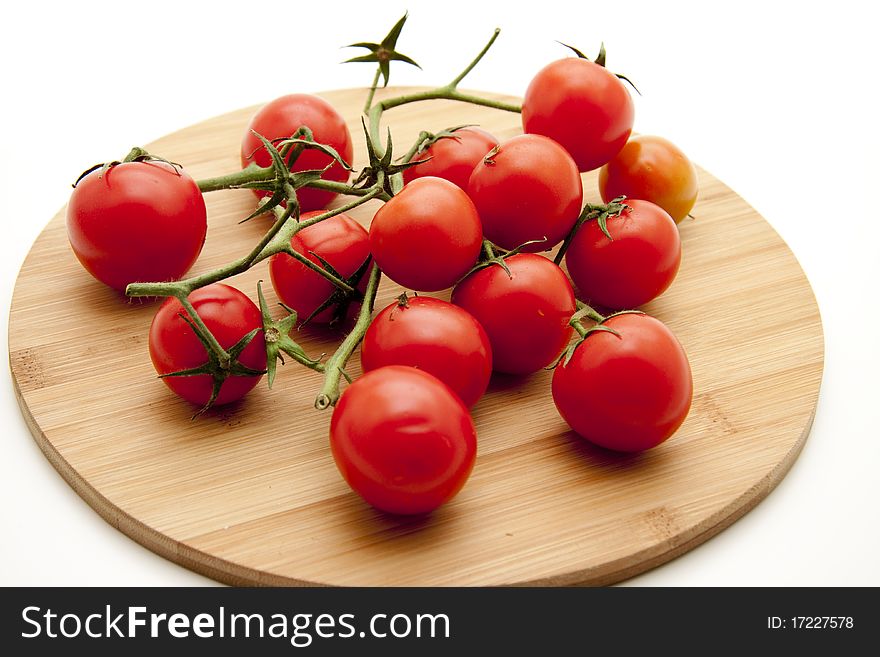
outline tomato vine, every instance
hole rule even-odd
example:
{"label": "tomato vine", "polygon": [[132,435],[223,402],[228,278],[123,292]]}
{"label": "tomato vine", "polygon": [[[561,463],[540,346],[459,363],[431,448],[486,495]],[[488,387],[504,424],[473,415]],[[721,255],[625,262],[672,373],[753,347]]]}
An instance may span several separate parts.
{"label": "tomato vine", "polygon": [[[457,87],[488,52],[500,34],[499,28],[470,63],[447,84],[431,89],[374,101],[381,76],[388,84],[390,60],[418,64],[396,51],[396,42],[405,21],[405,15],[379,44],[369,43],[351,44],[369,49],[372,54],[347,61],[375,61],[378,67],[367,95],[364,111],[369,164],[355,179],[353,184],[323,179],[320,171],[296,172],[292,170],[298,156],[307,149],[321,150],[347,169],[352,169],[332,148],[314,141],[308,126],[303,126],[288,139],[272,142],[257,134],[272,157],[272,166],[261,167],[254,162],[239,171],[196,181],[202,193],[228,189],[260,190],[271,193],[246,220],[271,212],[276,217],[273,225],[248,253],[212,271],[176,281],[131,283],[125,291],[129,297],[173,297],[179,300],[190,320],[198,329],[211,360],[227,364],[235,358],[219,344],[187,299],[193,291],[236,275],[279,253],[287,253],[344,292],[352,293],[352,287],[332,273],[291,248],[291,238],[305,228],[353,209],[375,198],[387,203],[403,186],[403,171],[432,133],[423,132],[400,160],[393,162],[390,130],[384,144],[381,138],[381,125],[384,112],[403,105],[431,100],[446,99],[518,113],[522,109],[519,105],[462,92]],[[368,328],[381,277],[380,269],[373,266],[354,326],[333,354],[323,363],[309,357],[289,335],[297,320],[294,313],[277,322],[267,311],[261,288],[259,293],[263,314],[271,385],[275,371],[275,360],[285,353],[304,365],[324,374],[324,382],[314,404],[323,410],[337,403],[342,378],[347,376],[344,368]],[[308,187],[352,197],[347,203],[300,222],[296,190]],[[138,149],[140,157],[149,155]]]}

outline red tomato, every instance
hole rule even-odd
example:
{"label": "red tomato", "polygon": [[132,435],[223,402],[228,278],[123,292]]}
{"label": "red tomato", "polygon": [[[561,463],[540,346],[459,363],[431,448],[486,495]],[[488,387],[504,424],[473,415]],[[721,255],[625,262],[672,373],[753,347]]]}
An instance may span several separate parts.
{"label": "red tomato", "polygon": [[[292,248],[313,262],[323,267],[317,255],[324,259],[346,281],[359,270],[370,255],[368,233],[357,221],[345,214],[339,214],[307,227],[296,233],[291,240]],[[271,257],[269,269],[273,286],[280,300],[297,312],[300,321],[304,321],[338,289],[332,283],[284,252]],[[311,321],[319,323],[330,323],[339,308],[332,306],[317,314]],[[357,287],[364,293],[369,275],[368,270],[361,278]],[[347,317],[355,315],[361,304],[352,302],[347,311]],[[302,222],[319,215],[322,211],[315,211],[301,215]]]}
{"label": "red tomato", "polygon": [[424,163],[404,171],[404,182],[409,182],[419,177],[432,176],[443,178],[466,190],[470,176],[474,168],[491,149],[498,145],[498,140],[491,134],[477,127],[467,127],[455,131],[451,137],[440,138],[425,150],[414,157],[412,162],[428,160]]}
{"label": "red tomato", "polygon": [[665,441],[679,428],[689,411],[693,390],[692,376],[687,357],[681,345],[669,329],[657,319],[641,314],[622,314],[609,318],[604,325],[616,331],[618,336],[604,330],[592,333],[575,350],[569,362],[558,366],[554,372],[552,390],[554,401],[564,420],[581,436],[602,447],[623,452],[634,452],[651,448]]}
{"label": "red tomato", "polygon": [[[207,350],[188,323],[181,316],[187,313],[176,298],[168,298],[160,307],[150,327],[149,338],[150,355],[157,373],[161,375],[199,367],[209,361]],[[252,330],[262,328],[262,316],[256,305],[242,292],[226,284],[216,283],[196,290],[189,295],[189,300],[204,323],[224,349],[230,349]],[[162,379],[171,390],[184,399],[200,406],[207,404],[211,396],[213,381],[209,374],[166,378]],[[219,405],[238,400],[257,385],[261,376],[230,376],[223,383],[214,405]],[[252,369],[262,371],[266,366],[266,353],[262,333],[258,333],[245,348],[238,359],[240,363]]]}
{"label": "red tomato", "polygon": [[583,58],[565,58],[549,64],[534,77],[526,91],[522,107],[523,132],[544,135],[558,141],[573,157],[580,171],[590,171],[606,163],[622,149],[631,132],[634,119],[634,106],[631,98],[620,79],[604,67]]}
{"label": "red tomato", "polygon": [[680,236],[675,222],[662,208],[648,201],[628,199],[624,202],[632,208],[607,220],[606,227],[613,240],[602,233],[597,221],[593,220],[583,223],[571,243],[565,257],[567,269],[579,292],[580,297],[589,303],[615,309],[631,309],[639,307],[657,297],[669,287],[678,272],[681,258]]}
{"label": "red tomato", "polygon": [[698,181],[695,167],[680,149],[662,137],[641,135],[632,137],[618,154],[599,170],[599,187],[602,198],[606,203],[620,195],[651,201],[667,211],[676,223],[685,218],[693,208],[698,194]]}
{"label": "red tomato", "polygon": [[500,266],[493,264],[473,273],[455,287],[451,301],[469,311],[485,329],[491,344],[495,371],[513,374],[524,374],[534,372],[551,364],[569,341],[572,331],[569,322],[575,310],[575,297],[567,278],[560,268],[544,256],[522,253],[505,259],[510,275]]}
{"label": "red tomato", "polygon": [[[303,94],[291,94],[275,99],[264,106],[254,115],[243,138],[241,150],[241,161],[244,168],[253,161],[263,168],[271,165],[271,157],[252,130],[271,141],[291,137],[300,127],[305,126],[311,129],[314,141],[333,147],[347,164],[352,164],[353,150],[351,136],[343,117],[326,101],[319,97]],[[302,187],[296,194],[302,211],[315,210],[326,207],[337,195],[332,192]],[[330,156],[313,149],[307,149],[301,154],[293,167],[293,171],[322,169],[333,161]],[[335,162],[330,169],[322,175],[324,179],[341,182],[348,181],[349,172]],[[267,192],[257,192],[258,196],[264,196]]]}
{"label": "red tomato", "polygon": [[450,287],[470,270],[477,260],[482,244],[482,233],[479,216],[467,194],[454,184],[436,177],[425,177],[413,181],[377,211],[372,221],[369,234],[371,250],[378,266],[388,277],[403,287],[420,291],[436,291]]}
{"label": "red tomato", "polygon": [[135,161],[115,165],[104,171],[93,171],[77,183],[69,201],[66,218],[69,241],[77,258],[91,275],[108,286],[123,291],[129,283],[176,280],[183,276],[198,258],[206,236],[206,207],[202,195],[193,179],[183,171],[159,161]]}
{"label": "red tomato", "polygon": [[488,385],[492,368],[492,354],[489,339],[479,322],[467,311],[446,301],[429,297],[410,297],[404,303],[396,301],[388,306],[376,316],[365,334],[361,349],[361,363],[365,372],[389,365],[406,365],[415,367],[434,375],[449,386],[468,407],[473,406],[484,393]]}
{"label": "red tomato", "polygon": [[579,216],[582,200],[582,184],[576,165],[566,151],[555,142],[539,135],[520,135],[501,144],[497,152],[482,159],[471,174],[467,191],[478,211],[486,238],[505,249],[513,249],[529,241],[540,240],[538,244],[530,245],[524,249],[531,252],[550,249],[567,235]]}
{"label": "red tomato", "polygon": [[387,366],[364,374],[344,391],[334,410],[330,427],[330,445],[339,471],[354,491],[370,504],[383,511],[396,514],[420,514],[432,511],[453,497],[462,488],[472,469],[476,454],[476,431],[467,409],[459,398],[436,377],[414,368],[403,366]]}

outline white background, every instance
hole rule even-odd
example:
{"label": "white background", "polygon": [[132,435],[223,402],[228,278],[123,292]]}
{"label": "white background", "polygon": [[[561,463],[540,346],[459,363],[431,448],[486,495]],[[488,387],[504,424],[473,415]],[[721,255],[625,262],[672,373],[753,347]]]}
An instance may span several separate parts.
{"label": "white background", "polygon": [[[63,204],[78,173],[92,163],[123,157],[129,148],[206,118],[291,92],[367,85],[374,69],[367,65],[338,65],[358,53],[338,48],[353,41],[379,40],[407,7],[411,17],[398,46],[425,68],[394,67],[393,84],[441,84],[454,76],[499,25],[502,38],[463,86],[521,95],[530,77],[546,63],[565,54],[556,39],[593,53],[604,39],[610,68],[634,79],[644,96],[636,99],[636,131],[665,135],[750,202],[787,240],[812,282],[822,312],[826,341],[825,375],[814,429],[798,462],[771,496],[733,526],[687,555],[627,582],[638,585],[880,585],[878,392],[878,275],[880,148],[876,67],[880,61],[876,21],[863,2],[542,2],[519,9],[513,2],[396,2],[368,3],[242,2],[146,2],[15,3],[6,7],[0,31],[3,100],[0,104],[0,250],[0,310],[4,352],[9,304],[17,270],[39,231]],[[76,496],[38,450],[21,417],[8,375],[0,378],[0,585],[209,585],[214,583],[153,554],[112,528]],[[750,318],[744,310],[743,330],[760,330],[759,318]]]}

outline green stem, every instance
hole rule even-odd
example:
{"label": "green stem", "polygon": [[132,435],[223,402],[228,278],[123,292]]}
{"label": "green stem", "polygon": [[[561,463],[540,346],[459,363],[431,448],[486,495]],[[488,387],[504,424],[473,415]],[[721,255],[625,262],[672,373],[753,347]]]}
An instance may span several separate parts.
{"label": "green stem", "polygon": [[378,156],[382,156],[382,147],[380,137],[380,126],[382,115],[384,111],[410,103],[428,100],[443,99],[468,103],[516,113],[521,113],[521,106],[505,102],[467,94],[458,91],[457,86],[464,78],[482,59],[494,43],[501,31],[496,28],[491,38],[474,59],[467,65],[465,69],[448,84],[431,90],[406,94],[396,97],[382,100],[372,106],[373,95],[371,94],[365,107],[365,112],[368,116],[370,137],[373,142]]}
{"label": "green stem", "polygon": [[570,324],[574,327],[576,323],[580,326],[580,320],[585,317],[597,323],[603,322],[606,318],[586,303],[576,299],[577,312],[571,317]]}
{"label": "green stem", "polygon": [[301,352],[293,348],[281,346],[281,350],[286,354],[302,365],[317,372],[324,373],[325,369],[324,364],[311,359]]}
{"label": "green stem", "polygon": [[577,220],[565,238],[554,259],[554,263],[558,266],[562,261],[574,238],[581,227],[588,219],[595,217],[591,204],[587,204],[583,209]]}
{"label": "green stem", "polygon": [[354,288],[349,285],[343,280],[335,276],[331,273],[312,261],[304,255],[298,252],[295,249],[291,248],[284,252],[289,255],[305,266],[323,277],[338,288],[348,293],[354,292]]}
{"label": "green stem", "polygon": [[[305,266],[326,279],[339,289],[349,293],[354,291],[354,288],[349,285],[343,280],[325,269],[288,245],[283,251],[285,253],[292,257]],[[286,213],[280,206],[276,206],[273,211],[280,220]],[[302,229],[302,226],[298,226],[296,232]],[[329,218],[329,216],[334,216],[328,213],[328,217],[321,218]]]}
{"label": "green stem", "polygon": [[123,160],[124,163],[132,162],[138,158],[149,154],[143,148],[137,147],[133,147]]}
{"label": "green stem", "polygon": [[223,363],[228,363],[230,359],[229,353],[223,348],[198,314],[187,297],[183,296],[177,298],[190,317],[194,324],[198,326],[202,331],[205,338],[213,351]]}
{"label": "green stem", "polygon": [[364,107],[363,113],[368,114],[373,102],[374,96],[377,89],[379,80],[381,73],[381,68],[377,67],[377,69],[366,100]]}
{"label": "green stem", "polygon": [[457,77],[452,80],[448,86],[451,88],[455,88],[470,72],[486,54],[500,34],[500,29],[496,28],[494,31],[492,36],[485,46],[475,58]]}
{"label": "green stem", "polygon": [[334,181],[320,179],[308,183],[306,186],[310,188],[334,192],[338,194],[359,197],[370,196],[370,198],[377,197],[385,201],[391,199],[380,190],[378,194],[373,194],[373,190],[369,187],[363,188],[356,188],[347,184]]}
{"label": "green stem", "polygon": [[371,112],[378,107],[383,111],[395,108],[406,104],[428,100],[443,99],[458,101],[516,113],[522,112],[521,106],[497,100],[460,92],[454,87],[448,85],[443,87],[407,94],[381,101],[374,106]]}
{"label": "green stem", "polygon": [[387,197],[378,185],[371,188],[366,188],[364,195],[355,198],[339,207],[326,211],[310,219],[299,222],[287,222],[280,228],[274,236],[254,258],[252,264],[260,262],[280,252],[289,252],[291,240],[296,233],[315,224],[355,208],[375,198]]}
{"label": "green stem", "polygon": [[274,180],[275,173],[272,167],[261,167],[255,163],[252,163],[243,169],[230,174],[201,180],[197,182],[200,191],[204,193],[225,189],[239,187],[245,184],[257,182],[268,182]]}
{"label": "green stem", "polygon": [[404,164],[412,161],[413,157],[418,154],[421,147],[425,140],[431,138],[432,134],[426,131],[421,131],[416,140],[407,152],[401,159]]}
{"label": "green stem", "polygon": [[[267,183],[275,180],[275,170],[271,167],[262,167],[252,162],[245,168],[230,174],[197,181],[197,185],[202,193],[228,189],[235,189],[251,183]],[[371,192],[370,188],[357,188],[342,182],[320,179],[309,182],[306,186],[310,188],[334,192],[339,194],[353,196],[362,196]]]}
{"label": "green stem", "polygon": [[623,211],[628,208],[623,201],[624,197],[619,197],[606,204],[596,204],[586,203],[573,227],[566,236],[554,259],[554,264],[559,265],[562,261],[575,236],[585,222],[592,220],[598,220],[600,227],[605,234],[610,238],[604,223],[608,218],[619,215]]}
{"label": "green stem", "polygon": [[[366,189],[364,194],[338,208],[330,210],[307,221],[299,223],[292,221],[290,209],[285,209],[273,225],[254,248],[246,255],[210,272],[175,282],[131,283],[126,290],[126,295],[132,297],[157,296],[174,296],[183,299],[194,290],[241,273],[256,264],[280,252],[289,252],[291,239],[296,232],[321,221],[354,208],[384,194],[379,187]],[[325,277],[333,275],[319,268]],[[351,287],[341,281],[344,287]]]}
{"label": "green stem", "polygon": [[377,266],[373,266],[364,295],[364,299],[354,327],[331,357],[324,364],[325,373],[324,384],[315,402],[315,408],[323,410],[335,404],[339,398],[340,393],[339,389],[341,377],[345,375],[344,368],[352,354],[363,338],[371,321],[372,312],[381,277],[381,272]]}
{"label": "green stem", "polygon": [[368,113],[368,126],[370,138],[377,156],[381,158],[384,153],[384,147],[382,143],[380,132],[381,119],[383,111],[382,103],[381,102],[371,107]]}
{"label": "green stem", "polygon": [[299,230],[301,230],[336,215],[344,213],[357,207],[375,198],[379,198],[383,200],[388,200],[388,197],[378,184],[374,186],[357,191],[365,193],[357,195],[358,197],[336,208],[328,210],[322,214],[300,223]]}

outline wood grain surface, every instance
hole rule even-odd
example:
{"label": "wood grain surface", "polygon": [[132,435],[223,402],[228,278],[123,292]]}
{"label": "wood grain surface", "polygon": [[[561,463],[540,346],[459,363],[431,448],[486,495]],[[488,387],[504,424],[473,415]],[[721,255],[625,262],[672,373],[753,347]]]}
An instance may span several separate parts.
{"label": "wood grain surface", "polygon": [[[791,251],[764,219],[724,184],[700,169],[700,196],[691,219],[682,222],[683,266],[671,289],[644,309],[670,325],[691,357],[695,391],[692,412],[678,433],[659,448],[640,455],[623,456],[592,447],[569,431],[553,407],[546,370],[526,378],[498,377],[473,411],[480,444],[472,477],[456,499],[428,517],[403,519],[376,512],[350,491],[335,469],[327,439],[330,414],[312,408],[321,376],[291,363],[281,368],[273,390],[261,385],[243,401],[190,421],[194,408],[173,396],[156,377],[147,352],[147,330],[158,303],[126,300],[88,277],[68,247],[63,210],[51,220],[30,251],[16,283],[9,324],[10,364],[21,407],[39,447],[75,490],[111,524],[160,555],[226,583],[272,585],[600,585],[618,581],[669,560],[718,533],[764,498],[788,471],[807,437],[817,402],[823,363],[823,329],[812,290]],[[147,146],[151,152],[183,164],[196,179],[236,170],[241,136],[255,108],[247,108],[189,127]],[[250,191],[226,191],[208,194],[209,230],[205,251],[192,273],[204,272],[246,252],[267,226],[259,221],[237,224],[255,205]],[[475,122],[502,138],[519,133],[519,116],[442,100],[393,109],[385,115],[397,144],[409,144],[421,129],[433,130]],[[363,165],[363,141],[359,115],[365,92],[359,89],[322,94],[346,115]],[[339,336],[303,329],[300,340],[311,355],[331,351]],[[255,299],[257,280],[269,280],[265,263],[231,281]],[[380,289],[377,310],[391,301],[401,290],[386,280]],[[586,200],[598,201],[595,173],[584,175]],[[372,202],[352,213],[366,225],[379,203]],[[361,373],[356,353],[349,371]]]}

